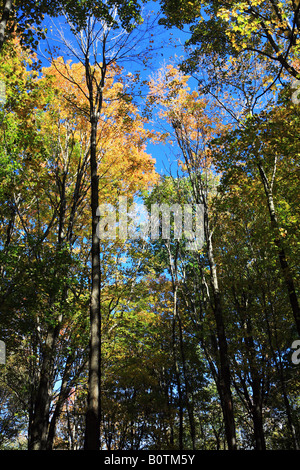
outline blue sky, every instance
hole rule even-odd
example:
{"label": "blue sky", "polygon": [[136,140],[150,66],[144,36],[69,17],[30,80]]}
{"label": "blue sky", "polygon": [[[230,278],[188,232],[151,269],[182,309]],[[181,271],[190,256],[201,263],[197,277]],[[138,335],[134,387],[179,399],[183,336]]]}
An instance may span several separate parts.
{"label": "blue sky", "polygon": [[[131,61],[125,60],[121,65],[128,71],[133,73],[139,71],[140,73],[141,81],[145,81],[160,68],[165,64],[170,62],[174,63],[179,62],[184,53],[183,45],[189,34],[176,28],[168,29],[161,25],[158,25],[158,17],[155,22],[154,28],[145,39],[144,44],[141,44],[141,50],[146,46],[152,47],[152,58],[144,65],[135,61]],[[177,167],[174,153],[174,149],[166,145],[149,143],[146,151],[154,157],[156,161],[156,170],[161,174],[169,174],[170,170],[175,175],[177,171]],[[47,39],[51,47],[57,47],[59,45],[56,39],[55,26],[62,28],[67,37],[72,40],[71,35],[67,32],[67,28],[62,19],[58,18],[53,26],[53,20],[46,18],[45,25],[48,29]],[[158,2],[148,2],[146,5],[146,11],[153,11],[153,17],[158,14],[159,5]],[[41,41],[39,56],[45,66],[50,65],[43,56],[48,46],[45,42]],[[144,105],[143,98],[139,98],[138,102],[142,110]],[[65,55],[60,52],[57,52],[58,55]]]}

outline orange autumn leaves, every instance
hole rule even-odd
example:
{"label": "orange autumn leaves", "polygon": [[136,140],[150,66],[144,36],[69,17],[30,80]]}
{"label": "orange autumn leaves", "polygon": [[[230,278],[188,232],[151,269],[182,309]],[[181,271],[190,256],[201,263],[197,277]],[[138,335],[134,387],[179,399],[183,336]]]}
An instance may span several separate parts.
{"label": "orange autumn leaves", "polygon": [[[158,116],[161,121],[169,124],[172,128],[166,129],[162,133],[166,140],[170,139],[171,144],[177,131],[179,135],[178,137],[182,142],[187,141],[189,149],[188,156],[190,163],[194,169],[209,169],[212,165],[212,155],[208,144],[214,136],[224,131],[226,127],[222,121],[222,114],[211,104],[196,91],[191,91],[189,84],[190,77],[184,74],[177,68],[171,65],[167,65],[158,71],[158,73],[150,80],[149,85],[150,90],[148,98],[148,105],[158,109]],[[179,162],[183,169],[186,169],[186,162]]]}
{"label": "orange autumn leaves", "polygon": [[[99,120],[97,136],[97,155],[99,175],[100,202],[106,202],[107,197],[111,203],[112,198],[123,192],[130,196],[140,189],[146,188],[157,181],[157,175],[155,169],[155,161],[146,151],[146,142],[154,135],[145,127],[146,119],[140,116],[137,108],[133,103],[131,97],[126,92],[126,86],[121,78],[122,71],[119,67],[115,66],[109,69],[103,94],[104,99]],[[67,122],[74,127],[74,135],[87,145],[89,140],[89,114],[88,91],[86,85],[83,64],[66,62],[61,58],[57,58],[49,68],[43,69],[44,78],[50,82],[55,94],[52,104],[59,114],[60,122]]]}
{"label": "orange autumn leaves", "polygon": [[[50,230],[60,211],[65,216],[64,224],[76,222],[74,229],[79,238],[88,237],[90,214],[90,168],[89,162],[90,136],[89,107],[84,68],[82,64],[66,62],[61,58],[56,59],[47,67],[40,69],[34,66],[36,59],[16,43],[13,55],[8,51],[5,62],[0,66],[0,78],[6,82],[7,102],[3,111],[2,132],[3,153],[18,164],[18,171],[14,176],[14,193],[18,199],[18,208],[21,224],[26,232],[43,237],[43,233],[47,234],[47,243],[55,243],[56,230]],[[97,151],[99,186],[99,203],[116,203],[120,194],[125,194],[130,198],[141,189],[147,189],[157,181],[158,176],[155,169],[155,160],[146,152],[146,145],[153,136],[152,132],[147,129],[147,119],[141,116],[137,107],[133,102],[124,72],[121,68],[114,66],[108,70],[97,134]]]}

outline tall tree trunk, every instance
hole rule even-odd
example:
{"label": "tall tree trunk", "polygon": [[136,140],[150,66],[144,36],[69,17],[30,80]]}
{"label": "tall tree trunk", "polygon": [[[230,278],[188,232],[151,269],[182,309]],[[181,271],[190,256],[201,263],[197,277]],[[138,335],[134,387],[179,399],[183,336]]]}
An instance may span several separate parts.
{"label": "tall tree trunk", "polygon": [[297,331],[300,337],[300,309],[295,286],[294,281],[286,256],[283,244],[279,234],[279,229],[277,217],[274,203],[272,190],[272,186],[269,182],[262,165],[258,162],[258,167],[260,175],[264,188],[266,196],[270,217],[272,227],[276,231],[275,236],[275,243],[278,249],[278,255],[280,264],[287,290],[290,303],[294,318]]}
{"label": "tall tree trunk", "polygon": [[189,380],[187,374],[187,363],[185,355],[184,346],[183,334],[182,327],[182,323],[180,315],[177,308],[177,317],[179,333],[179,339],[181,356],[183,373],[185,390],[186,401],[186,405],[189,419],[190,429],[190,433],[192,444],[192,450],[195,450],[195,438],[196,438],[194,417],[193,406],[191,399],[190,386]]}
{"label": "tall tree trunk", "polygon": [[172,329],[172,347],[174,363],[175,370],[175,374],[177,385],[178,398],[179,416],[179,437],[178,435],[179,443],[179,450],[183,450],[183,400],[182,387],[179,367],[176,348],[176,317],[177,295],[177,287],[174,292],[173,308]]}
{"label": "tall tree trunk", "polygon": [[[263,408],[264,386],[264,376],[260,369],[255,345],[255,341],[252,333],[253,331],[250,312],[247,312],[248,300],[242,291],[242,304],[238,299],[234,288],[233,290],[235,307],[240,316],[240,320],[243,326],[242,331],[246,332],[243,337],[245,348],[245,359],[248,363],[249,371],[246,375],[249,378],[247,386],[245,378],[240,377],[240,379],[244,393],[245,403],[252,418],[256,451],[257,450],[266,450],[265,436],[263,426]],[[252,389],[252,398],[249,393],[249,382]]]}
{"label": "tall tree trunk", "polygon": [[253,405],[251,410],[254,428],[255,446],[255,450],[266,450],[266,446],[264,432],[263,428],[262,405],[261,394],[259,388],[259,386],[253,385]]}
{"label": "tall tree trunk", "polygon": [[[263,412],[262,414],[263,397],[259,377],[254,373],[252,368],[249,374],[251,378],[247,382],[245,377],[241,374],[239,374],[239,379],[242,387],[243,393],[236,384],[236,389],[239,395],[241,393],[241,397],[248,412],[252,419],[254,436],[255,446],[255,450],[266,450],[265,436],[263,426]],[[251,382],[252,396],[250,396],[249,391],[249,382]]]}
{"label": "tall tree trunk", "polygon": [[[33,408],[33,417],[30,425],[29,450],[46,450],[47,448],[49,425],[49,414],[51,399],[51,388],[53,384],[53,373],[56,343],[59,335],[60,327],[63,317],[60,313],[56,319],[56,326],[49,326],[44,347],[42,354],[43,360],[42,364],[39,384],[36,399]],[[60,207],[58,213],[58,231],[57,250],[59,250],[63,244],[66,204],[66,181],[67,171],[65,167],[61,180],[57,179],[57,184],[60,195]],[[50,299],[50,308],[55,299]],[[65,297],[67,292],[65,288]]]}
{"label": "tall tree trunk", "polygon": [[[190,398],[190,387],[187,376],[187,365],[185,355],[182,323],[180,313],[178,309],[178,263],[179,245],[177,242],[176,249],[174,258],[173,260],[169,241],[166,245],[168,252],[169,259],[169,263],[172,279],[173,301],[173,345],[175,344],[176,328],[176,323],[178,323],[179,340],[180,352],[181,357],[185,391],[186,405],[187,410],[189,419],[190,429],[190,434],[192,442],[192,449],[195,450],[195,425],[194,420],[193,407]],[[177,359],[176,357],[176,368],[178,368]],[[176,353],[174,348],[174,358]],[[182,391],[180,397],[182,401]],[[181,440],[181,446],[182,444],[182,438]]]}
{"label": "tall tree trunk", "polygon": [[214,258],[212,239],[212,234],[209,225],[208,210],[206,201],[203,197],[204,207],[204,230],[207,243],[207,252],[210,268],[211,285],[213,294],[213,309],[216,326],[216,333],[218,345],[219,359],[219,387],[220,397],[224,420],[226,439],[229,450],[236,450],[236,436],[234,414],[233,403],[231,389],[231,377],[227,341],[225,330],[222,305],[218,282],[217,270]]}
{"label": "tall tree trunk", "polygon": [[63,406],[67,398],[70,391],[70,386],[68,386],[69,379],[71,370],[74,360],[73,356],[68,356],[66,363],[59,395],[50,421],[47,439],[47,450],[53,450],[53,445],[55,436],[57,420],[59,419]]}
{"label": "tall tree trunk", "polygon": [[43,360],[39,384],[33,412],[32,421],[30,425],[30,433],[28,446],[29,450],[46,450],[49,419],[50,398],[49,394],[50,384],[52,379],[53,363],[53,355],[57,332],[56,328],[49,329],[44,347],[43,356]]}
{"label": "tall tree trunk", "polygon": [[227,341],[225,331],[223,309],[221,301],[221,295],[219,290],[217,270],[214,258],[212,238],[212,233],[209,221],[209,212],[207,202],[207,188],[203,179],[203,175],[199,172],[199,167],[195,166],[197,159],[191,147],[188,135],[181,122],[177,120],[171,121],[176,135],[177,141],[184,157],[193,191],[196,204],[202,204],[204,208],[204,232],[207,245],[207,253],[210,269],[210,276],[212,292],[212,305],[216,327],[216,334],[218,343],[219,363],[219,374],[218,387],[224,420],[226,439],[229,450],[236,450],[236,436],[233,403],[231,389],[231,377]]}
{"label": "tall tree trunk", "polygon": [[214,295],[214,313],[216,325],[219,356],[219,390],[222,409],[224,420],[226,440],[229,450],[236,450],[236,434],[235,427],[233,403],[231,389],[231,376],[229,364],[227,341],[226,337],[220,299],[220,295],[217,291]]}
{"label": "tall tree trunk", "polygon": [[89,29],[89,38],[88,45],[81,44],[85,51],[85,78],[88,89],[91,132],[90,141],[90,169],[91,191],[92,235],[91,250],[91,262],[92,266],[91,273],[90,316],[89,370],[88,387],[88,399],[86,417],[84,450],[100,450],[101,399],[101,277],[100,254],[100,242],[97,233],[97,227],[99,220],[98,212],[99,198],[99,187],[97,167],[97,131],[99,118],[103,102],[103,93],[106,75],[106,36],[103,34],[102,43],[102,65],[97,64],[100,72],[100,78],[97,78],[95,67],[91,66],[89,55],[94,49],[94,45],[92,39],[91,32]]}
{"label": "tall tree trunk", "polygon": [[248,358],[251,377],[251,384],[253,396],[252,397],[252,403],[250,409],[252,417],[253,422],[255,442],[255,446],[256,450],[266,450],[266,446],[263,425],[263,417],[262,413],[263,399],[263,379],[259,377],[259,373],[257,369],[256,361],[256,357],[255,346],[252,331],[251,319],[249,317],[246,321],[246,335],[244,338],[245,342],[248,352]]}
{"label": "tall tree trunk", "polygon": [[90,313],[90,338],[89,361],[88,400],[86,419],[85,442],[84,446],[85,450],[100,450],[100,415],[101,363],[101,355],[100,351],[101,343],[101,320],[100,297],[101,272],[100,267],[100,245],[97,233],[98,216],[97,211],[99,203],[99,196],[97,166],[96,144],[97,124],[97,118],[93,115],[92,120],[90,158],[91,184],[91,199],[92,221],[92,241],[91,254],[92,260]]}

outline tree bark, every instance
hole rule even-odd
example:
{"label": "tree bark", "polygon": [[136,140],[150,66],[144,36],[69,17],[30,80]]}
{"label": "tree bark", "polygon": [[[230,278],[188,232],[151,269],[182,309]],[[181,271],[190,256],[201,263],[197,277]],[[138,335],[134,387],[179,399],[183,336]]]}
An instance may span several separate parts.
{"label": "tree bark", "polygon": [[220,296],[219,292],[214,292],[214,314],[216,325],[219,356],[219,374],[218,387],[224,420],[226,440],[228,446],[228,450],[236,450],[237,447],[236,442],[236,436],[233,403],[231,389],[231,376],[229,364],[227,341],[224,325]]}
{"label": "tree bark", "polygon": [[182,387],[179,368],[177,356],[176,345],[176,319],[177,297],[177,287],[174,292],[173,308],[172,329],[172,349],[174,362],[175,374],[177,385],[178,398],[179,416],[179,433],[178,440],[179,450],[183,450],[183,398]]}
{"label": "tree bark", "polygon": [[256,360],[255,346],[254,341],[252,334],[252,329],[250,317],[246,322],[246,334],[244,338],[245,342],[248,352],[248,358],[251,377],[251,384],[253,396],[252,397],[252,403],[250,407],[253,422],[255,442],[256,450],[266,450],[266,446],[263,425],[263,417],[262,413],[263,401],[263,378],[259,377],[259,373],[257,369]]}
{"label": "tree bark", "polygon": [[100,403],[101,375],[101,356],[100,352],[101,344],[101,320],[100,297],[101,272],[100,267],[100,245],[97,233],[98,216],[97,211],[99,203],[99,196],[97,166],[96,144],[97,124],[97,118],[92,116],[91,128],[90,168],[91,174],[91,199],[92,221],[92,242],[91,253],[92,261],[91,284],[90,315],[90,338],[89,361],[88,398],[88,403],[86,417],[86,421],[85,442],[84,446],[85,450],[100,450],[100,411],[101,407]]}
{"label": "tree bark", "polygon": [[32,421],[30,424],[30,433],[28,446],[29,450],[46,450],[47,444],[47,436],[49,420],[49,416],[50,400],[49,391],[53,367],[53,359],[54,345],[56,340],[57,332],[56,328],[49,329],[44,347],[43,356],[43,361],[40,379],[32,417]]}
{"label": "tree bark", "polygon": [[278,249],[278,256],[280,264],[288,294],[289,300],[294,318],[297,331],[300,337],[300,309],[297,295],[293,277],[286,257],[285,250],[281,238],[280,238],[278,222],[273,198],[272,189],[270,185],[262,165],[258,162],[258,168],[265,192],[270,216],[271,224],[274,230],[276,231],[275,236],[275,243]]}
{"label": "tree bark", "polygon": [[233,403],[231,389],[231,377],[227,341],[225,330],[223,309],[221,301],[221,294],[219,289],[218,280],[217,269],[214,258],[212,238],[212,233],[209,221],[209,212],[207,202],[207,189],[199,172],[199,168],[195,166],[195,156],[191,147],[187,133],[180,121],[176,120],[172,122],[176,135],[177,141],[182,152],[187,166],[189,177],[193,190],[195,201],[198,204],[203,204],[204,210],[204,232],[207,245],[207,255],[210,268],[210,277],[212,292],[212,306],[215,320],[218,345],[219,364],[218,387],[224,420],[226,439],[229,450],[237,450]]}

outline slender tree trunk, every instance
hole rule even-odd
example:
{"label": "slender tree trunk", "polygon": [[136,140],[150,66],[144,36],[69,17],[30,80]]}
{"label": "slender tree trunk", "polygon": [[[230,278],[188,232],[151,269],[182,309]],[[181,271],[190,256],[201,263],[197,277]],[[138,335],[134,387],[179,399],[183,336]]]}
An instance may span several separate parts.
{"label": "slender tree trunk", "polygon": [[[245,377],[240,374],[239,379],[243,390],[242,397],[245,406],[252,420],[255,445],[255,450],[266,450],[265,435],[263,427],[263,415],[262,411],[263,399],[259,378],[253,372],[253,368],[250,367],[250,374],[249,372],[250,378],[247,384]],[[252,393],[252,397],[250,396],[249,391],[249,381],[251,382]],[[238,386],[236,385],[237,392],[241,393]]]}
{"label": "slender tree trunk", "polygon": [[53,446],[56,429],[57,420],[60,416],[62,408],[67,398],[70,391],[70,386],[68,386],[70,376],[70,372],[74,361],[74,359],[71,355],[67,359],[63,376],[62,382],[58,399],[56,403],[55,407],[49,426],[48,434],[47,439],[47,450],[53,450]]}
{"label": "slender tree trunk", "polygon": [[177,384],[178,401],[179,413],[179,434],[178,438],[179,450],[183,450],[183,397],[181,380],[177,354],[176,347],[176,331],[177,309],[177,294],[178,290],[177,277],[177,256],[174,261],[175,267],[173,267],[173,263],[172,256],[169,242],[166,245],[167,251],[168,249],[169,263],[172,277],[173,299],[173,307],[172,330],[172,348],[176,380]]}
{"label": "slender tree trunk", "polygon": [[233,404],[231,389],[231,375],[229,365],[227,342],[222,315],[222,311],[220,307],[220,296],[218,292],[214,294],[215,299],[214,314],[216,323],[220,365],[219,372],[219,387],[220,397],[224,420],[226,440],[229,450],[236,450],[236,439],[234,415]]}
{"label": "slender tree trunk", "polygon": [[53,354],[57,331],[56,328],[50,328],[48,333],[44,347],[43,356],[43,361],[39,385],[35,402],[34,407],[32,422],[30,426],[29,446],[29,450],[46,450],[47,442],[47,436],[49,420],[49,415],[50,401],[49,390],[52,376],[53,364]]}
{"label": "slender tree trunk", "polygon": [[[190,387],[188,382],[187,373],[187,367],[184,349],[183,331],[182,326],[181,317],[178,308],[178,263],[179,243],[176,247],[176,252],[174,258],[174,264],[173,262],[172,255],[169,242],[166,245],[168,252],[169,258],[169,262],[172,278],[173,300],[174,304],[173,307],[173,344],[175,344],[176,328],[176,322],[178,322],[179,342],[182,365],[185,392],[186,402],[186,406],[188,414],[190,427],[190,434],[192,442],[192,448],[195,449],[195,428],[193,410],[192,404],[190,400]],[[175,348],[174,350],[174,356],[176,355]],[[176,368],[178,368],[177,361],[176,363]]]}
{"label": "slender tree trunk", "polygon": [[[55,353],[56,342],[59,335],[60,327],[62,320],[62,314],[58,314],[57,323],[55,326],[49,326],[45,343],[42,355],[43,359],[37,396],[34,404],[33,417],[30,427],[29,450],[46,450],[48,445],[49,414],[51,399],[50,390],[53,384],[53,372]],[[57,250],[63,245],[63,230],[65,221],[66,201],[65,197],[66,181],[67,172],[65,168],[61,182],[57,180],[60,196],[60,205],[58,221],[58,233]],[[50,299],[50,307],[52,304],[54,299]]]}
{"label": "slender tree trunk", "polygon": [[[264,434],[263,425],[262,410],[262,406],[260,392],[259,390],[254,394],[253,399],[254,403],[251,412],[252,412],[252,416],[254,427],[254,434],[256,446],[255,449],[258,450],[266,450],[265,438]],[[254,391],[256,389],[255,385],[254,387]]]}
{"label": "slender tree trunk", "polygon": [[265,436],[263,426],[263,389],[264,379],[263,374],[259,372],[259,368],[257,364],[257,355],[255,345],[255,343],[252,332],[253,331],[252,326],[251,318],[247,311],[247,305],[249,301],[245,300],[242,306],[234,292],[235,305],[236,309],[239,313],[243,326],[243,330],[245,331],[244,340],[246,351],[246,356],[249,366],[249,373],[250,377],[249,380],[252,391],[252,398],[249,396],[248,387],[245,380],[240,379],[243,385],[244,395],[246,400],[245,402],[253,421],[253,425],[255,444],[255,450],[266,450]]}
{"label": "slender tree trunk", "polygon": [[224,318],[220,291],[219,291],[217,270],[214,258],[212,238],[212,233],[209,224],[209,213],[207,203],[207,189],[203,180],[203,176],[199,172],[199,168],[195,167],[196,158],[190,144],[189,138],[185,129],[180,121],[174,120],[172,123],[176,135],[177,141],[182,151],[187,167],[190,181],[192,186],[195,200],[198,204],[203,204],[204,208],[204,230],[207,247],[207,254],[210,267],[210,276],[213,295],[213,300],[212,304],[216,326],[216,333],[218,342],[219,364],[219,375],[218,386],[223,414],[224,419],[226,439],[229,450],[236,450],[236,436],[233,405],[231,390],[231,375],[230,371],[228,350],[224,324]]}
{"label": "slender tree trunk", "polygon": [[262,413],[263,399],[262,378],[260,378],[257,370],[256,361],[256,357],[254,341],[252,334],[251,322],[248,318],[247,325],[247,334],[244,339],[249,353],[248,357],[251,377],[251,384],[253,396],[252,399],[252,403],[250,409],[252,417],[254,430],[254,434],[256,446],[256,450],[266,450],[266,446],[263,425],[263,417]]}
{"label": "slender tree trunk", "polygon": [[178,398],[179,414],[179,437],[178,435],[179,443],[179,450],[183,450],[183,404],[182,387],[178,362],[177,356],[176,345],[176,316],[177,294],[177,288],[175,288],[174,295],[173,313],[172,326],[172,339],[173,357],[174,361],[175,373],[177,385]]}
{"label": "slender tree trunk", "polygon": [[234,416],[233,403],[231,389],[231,377],[227,341],[224,324],[222,304],[221,303],[221,297],[219,289],[217,271],[213,253],[212,236],[210,232],[208,216],[208,212],[205,200],[204,207],[204,228],[207,245],[207,251],[210,268],[211,278],[211,283],[213,294],[213,304],[214,316],[216,324],[216,328],[219,356],[219,388],[221,404],[224,418],[225,431],[228,448],[230,450],[236,450],[236,436]]}
{"label": "slender tree trunk", "polygon": [[180,349],[181,353],[182,364],[184,380],[186,400],[186,405],[189,419],[190,429],[190,434],[192,442],[192,449],[195,450],[195,427],[193,407],[191,400],[190,386],[189,381],[187,375],[187,364],[185,356],[184,347],[183,335],[181,318],[179,313],[177,310],[177,316],[179,332]]}
{"label": "slender tree trunk", "polygon": [[92,242],[91,255],[92,259],[91,286],[90,313],[90,339],[89,362],[88,395],[88,403],[86,417],[86,421],[85,442],[84,446],[85,450],[100,450],[100,413],[101,363],[100,345],[101,337],[101,320],[100,297],[101,272],[100,267],[100,245],[97,233],[98,216],[97,211],[99,203],[99,196],[97,166],[96,144],[97,124],[97,120],[94,115],[92,119],[90,159],[91,181],[91,199],[92,221]]}
{"label": "slender tree trunk", "polygon": [[[83,161],[78,166],[77,177],[72,200],[73,202],[67,229],[65,229],[66,221],[66,189],[68,169],[68,164],[70,157],[69,153],[64,154],[64,149],[62,148],[62,154],[64,157],[64,166],[62,175],[57,174],[57,185],[60,196],[60,207],[58,213],[59,220],[58,227],[58,246],[62,247],[65,241],[72,245],[74,223],[76,210],[78,209],[81,192],[80,187],[86,162],[87,155],[85,155]],[[47,450],[53,450],[53,446],[56,430],[56,426],[64,404],[70,391],[71,385],[69,380],[73,365],[75,360],[73,355],[69,355],[66,362],[58,399],[55,405],[54,411],[51,418],[48,429],[47,442]],[[64,292],[63,299],[66,300],[68,293],[68,288],[64,286]],[[86,364],[81,366],[77,372],[78,376],[80,372]],[[68,140],[70,136],[68,133]]]}
{"label": "slender tree trunk", "polygon": [[273,197],[271,185],[270,185],[264,170],[261,164],[259,162],[258,167],[259,171],[264,188],[266,196],[270,217],[272,227],[276,230],[275,243],[278,249],[278,255],[280,264],[287,290],[290,303],[294,318],[297,331],[300,337],[300,309],[295,286],[294,281],[286,256],[282,241],[281,241],[278,230],[278,223]]}
{"label": "slender tree trunk", "polygon": [[86,49],[85,62],[85,76],[89,94],[90,122],[91,127],[90,148],[90,163],[91,197],[92,229],[91,258],[92,267],[91,272],[90,318],[89,370],[88,387],[88,399],[86,417],[84,450],[100,450],[101,399],[101,277],[100,254],[100,242],[97,233],[97,227],[99,220],[98,212],[99,200],[99,187],[97,167],[97,130],[99,118],[102,107],[107,64],[105,56],[106,46],[106,38],[104,34],[102,41],[102,64],[99,68],[100,74],[100,79],[97,78],[95,68],[91,67],[89,56],[93,41],[90,42]]}

